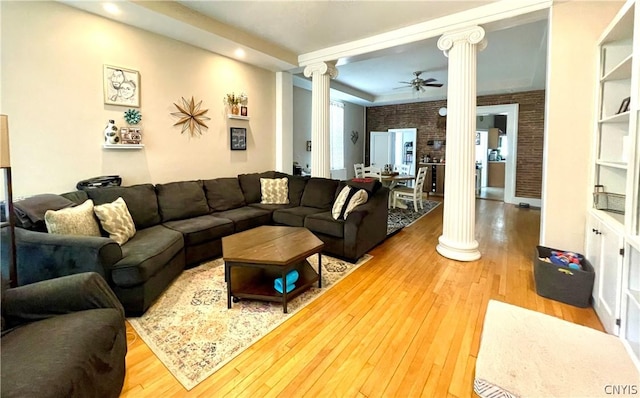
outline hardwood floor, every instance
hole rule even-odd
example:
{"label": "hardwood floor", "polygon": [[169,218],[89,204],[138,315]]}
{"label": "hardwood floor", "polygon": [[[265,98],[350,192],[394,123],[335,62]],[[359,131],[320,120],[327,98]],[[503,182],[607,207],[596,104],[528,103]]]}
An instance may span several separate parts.
{"label": "hardwood floor", "polygon": [[574,307],[540,297],[535,292],[532,270],[532,259],[539,236],[540,210],[521,209],[497,201],[477,200],[476,236],[483,256],[479,261],[465,263],[448,260],[434,251],[442,228],[442,206],[400,232],[370,252],[374,257],[314,302],[230,362],[188,393],[127,324],[129,350],[127,356],[127,373],[122,397],[272,397],[325,397],[471,397],[476,357],[478,352],[485,310],[490,298],[528,308],[600,330],[601,325],[593,310]]}

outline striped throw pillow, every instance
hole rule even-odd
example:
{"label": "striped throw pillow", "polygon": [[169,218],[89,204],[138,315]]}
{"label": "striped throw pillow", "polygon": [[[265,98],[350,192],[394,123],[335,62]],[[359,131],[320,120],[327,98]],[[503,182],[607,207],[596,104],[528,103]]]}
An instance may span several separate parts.
{"label": "striped throw pillow", "polygon": [[359,189],[349,186],[345,186],[337,197],[332,209],[332,215],[335,220],[345,220],[355,207],[368,201],[368,193],[363,189]]}

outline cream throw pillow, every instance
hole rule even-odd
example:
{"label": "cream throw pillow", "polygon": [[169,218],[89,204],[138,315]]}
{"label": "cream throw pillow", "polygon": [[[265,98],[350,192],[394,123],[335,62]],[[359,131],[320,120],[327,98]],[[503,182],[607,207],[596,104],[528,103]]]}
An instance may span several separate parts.
{"label": "cream throw pillow", "polygon": [[46,226],[49,233],[54,234],[85,236],[100,236],[100,232],[98,224],[93,212],[94,206],[93,201],[89,199],[80,205],[55,211],[53,210],[47,210],[44,217]]}
{"label": "cream throw pillow", "polygon": [[355,207],[361,204],[366,203],[368,199],[368,195],[367,191],[363,189],[359,189],[349,186],[345,186],[341,191],[335,201],[332,210],[332,215],[335,220],[345,220]]}
{"label": "cream throw pillow", "polygon": [[136,231],[135,226],[126,204],[127,203],[120,197],[112,203],[94,206],[94,210],[99,219],[103,229],[108,233],[110,238],[117,242],[120,245],[122,245],[135,235]]}
{"label": "cream throw pillow", "polygon": [[260,178],[262,199],[261,204],[289,204],[288,193],[288,178],[283,178],[270,179],[266,178]]}

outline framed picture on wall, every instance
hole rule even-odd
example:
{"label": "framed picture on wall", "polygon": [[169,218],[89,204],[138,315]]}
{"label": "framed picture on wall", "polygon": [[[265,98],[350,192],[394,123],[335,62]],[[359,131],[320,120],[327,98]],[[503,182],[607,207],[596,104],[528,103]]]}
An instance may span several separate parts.
{"label": "framed picture on wall", "polygon": [[103,82],[104,104],[132,107],[140,107],[140,75],[138,71],[110,65],[104,65],[103,72]]}
{"label": "framed picture on wall", "polygon": [[246,128],[240,128],[230,127],[230,135],[231,141],[230,139],[231,150],[246,150]]}

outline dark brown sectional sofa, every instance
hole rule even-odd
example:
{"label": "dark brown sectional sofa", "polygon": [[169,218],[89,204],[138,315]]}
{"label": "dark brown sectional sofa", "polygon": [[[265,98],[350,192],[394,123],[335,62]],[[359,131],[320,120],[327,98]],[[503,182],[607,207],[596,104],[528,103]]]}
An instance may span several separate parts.
{"label": "dark brown sectional sofa", "polygon": [[[36,218],[30,225],[31,229],[17,227],[18,286],[70,274],[91,271],[101,274],[107,281],[122,303],[128,315],[138,315],[144,312],[184,268],[222,255],[221,239],[225,236],[266,224],[306,227],[319,237],[325,244],[324,252],[333,256],[354,261],[386,238],[388,190],[377,183],[358,183],[319,178],[293,176],[273,171],[243,175],[237,177],[158,184],[145,184],[123,187],[96,188],[59,195],[57,201],[69,201],[69,205],[80,204],[89,198],[97,205],[109,203],[121,196],[125,201],[136,227],[136,235],[121,246],[108,237],[85,237],[47,234]],[[369,200],[356,208],[345,220],[333,220],[331,210],[336,197],[346,183],[369,191]],[[260,178],[277,178],[288,177],[289,205],[262,204]],[[47,207],[39,204],[41,210]]]}

